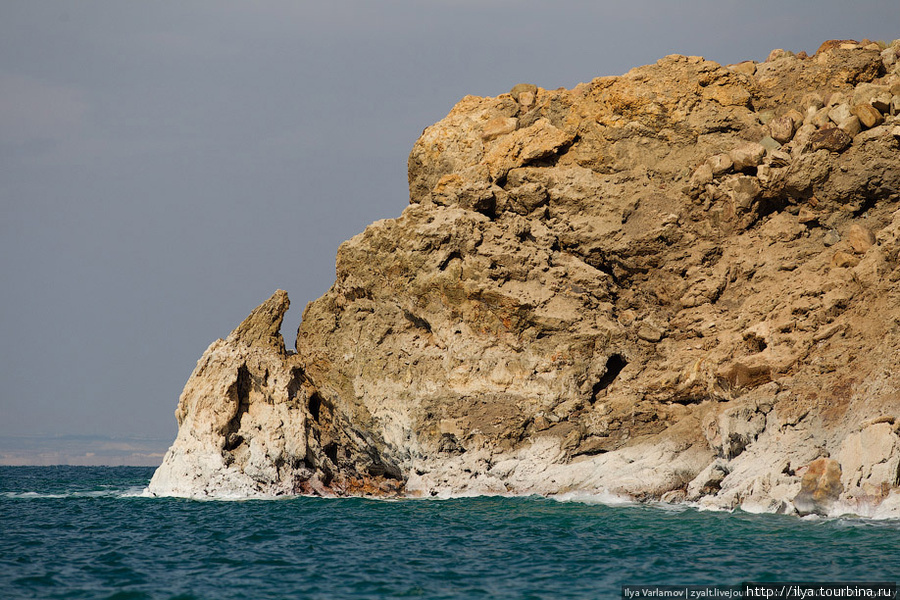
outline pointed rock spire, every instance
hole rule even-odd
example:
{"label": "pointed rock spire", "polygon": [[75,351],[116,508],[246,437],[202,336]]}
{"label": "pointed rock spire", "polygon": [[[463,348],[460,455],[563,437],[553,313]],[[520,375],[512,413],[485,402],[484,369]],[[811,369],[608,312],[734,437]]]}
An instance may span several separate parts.
{"label": "pointed rock spire", "polygon": [[287,292],[279,289],[267,300],[254,309],[250,314],[228,337],[229,342],[242,342],[247,345],[269,347],[281,353],[285,353],[285,345],[280,330],[283,318],[290,305]]}

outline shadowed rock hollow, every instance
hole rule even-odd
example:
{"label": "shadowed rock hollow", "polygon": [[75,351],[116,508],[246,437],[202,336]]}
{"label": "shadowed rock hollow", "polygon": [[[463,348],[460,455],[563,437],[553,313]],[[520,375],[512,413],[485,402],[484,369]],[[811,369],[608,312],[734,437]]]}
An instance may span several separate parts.
{"label": "shadowed rock hollow", "polygon": [[289,300],[279,290],[228,337],[210,345],[187,384],[178,405],[179,435],[150,484],[152,494],[247,495],[292,493],[404,495],[612,493],[750,510],[787,511],[814,512],[898,513],[900,382],[895,366],[900,360],[900,75],[900,39],[891,45],[842,41],[825,44],[812,58],[775,50],[766,62],[724,66],[698,57],[670,56],[617,77],[602,77],[566,91],[519,85],[497,98],[464,97],[442,121],[424,130],[409,157],[410,205],[399,218],[374,223],[338,249],[335,284],[324,296],[306,306],[294,353],[286,351],[278,331]]}

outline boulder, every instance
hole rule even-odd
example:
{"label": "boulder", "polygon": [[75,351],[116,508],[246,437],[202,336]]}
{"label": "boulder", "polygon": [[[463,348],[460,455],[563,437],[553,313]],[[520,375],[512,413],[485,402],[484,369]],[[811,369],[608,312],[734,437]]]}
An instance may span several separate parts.
{"label": "boulder", "polygon": [[839,123],[839,128],[849,136],[852,137],[856,136],[863,128],[860,119],[854,115]]}
{"label": "boulder", "polygon": [[884,118],[878,110],[870,104],[859,104],[853,107],[853,113],[859,120],[862,126],[867,129],[881,124],[884,122]]}
{"label": "boulder", "polygon": [[824,149],[833,152],[840,152],[846,149],[851,143],[851,139],[849,135],[837,127],[828,127],[819,130],[810,136],[810,144],[813,151]]}
{"label": "boulder", "polygon": [[851,246],[856,253],[863,254],[876,243],[876,236],[871,230],[864,226],[859,224],[853,224],[849,229],[846,237]]}
{"label": "boulder", "polygon": [[522,108],[526,110],[534,104],[538,89],[536,85],[532,84],[517,84],[511,89],[510,94]]}
{"label": "boulder", "polygon": [[819,458],[810,463],[802,476],[800,492],[793,499],[793,504],[797,512],[802,516],[812,514],[827,515],[835,502],[839,498],[843,488],[841,481],[842,470],[838,461],[830,458]]}
{"label": "boulder", "polygon": [[842,103],[832,107],[828,111],[828,118],[836,125],[838,125],[846,120],[854,114],[850,106],[846,103]]}
{"label": "boulder", "polygon": [[849,268],[857,266],[861,260],[857,257],[842,251],[837,251],[832,256],[831,265],[838,268]]}
{"label": "boulder", "polygon": [[733,161],[730,155],[725,153],[721,153],[713,156],[708,159],[706,164],[709,166],[714,177],[721,175],[731,170],[733,166]]}
{"label": "boulder", "polygon": [[707,160],[695,170],[689,182],[690,187],[694,189],[698,189],[713,181],[714,177],[713,171]]}
{"label": "boulder", "polygon": [[790,115],[784,115],[771,120],[768,124],[770,135],[773,139],[782,144],[784,144],[792,139],[794,132],[794,121]]}
{"label": "boulder", "polygon": [[735,171],[742,171],[753,168],[761,164],[766,154],[766,149],[760,143],[745,143],[730,151],[729,156],[732,162],[732,165]]}

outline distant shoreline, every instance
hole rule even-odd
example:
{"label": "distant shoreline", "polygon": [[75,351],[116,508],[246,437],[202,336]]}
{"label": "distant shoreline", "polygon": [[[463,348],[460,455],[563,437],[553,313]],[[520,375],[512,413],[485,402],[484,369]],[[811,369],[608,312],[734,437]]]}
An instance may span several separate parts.
{"label": "distant shoreline", "polygon": [[116,466],[159,467],[169,443],[166,439],[75,435],[69,436],[37,435],[9,436],[0,436],[0,466]]}

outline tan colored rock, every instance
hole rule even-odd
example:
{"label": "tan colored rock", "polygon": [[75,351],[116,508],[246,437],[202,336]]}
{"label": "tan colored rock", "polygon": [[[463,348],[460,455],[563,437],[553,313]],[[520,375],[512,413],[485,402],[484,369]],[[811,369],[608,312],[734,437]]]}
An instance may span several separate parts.
{"label": "tan colored rock", "polygon": [[516,130],[519,121],[513,117],[497,117],[484,124],[481,136],[484,141],[490,141],[507,134],[511,133]]}
{"label": "tan colored rock", "polygon": [[754,388],[772,381],[773,370],[771,365],[762,356],[757,358],[744,361],[737,361],[726,365],[717,372],[717,376],[722,383],[731,389]]}
{"label": "tan colored rock", "polygon": [[828,117],[836,126],[845,121],[853,115],[853,112],[849,104],[845,103],[841,103],[834,106],[828,110]]}
{"label": "tan colored rock", "polygon": [[876,243],[876,239],[875,234],[866,227],[859,224],[853,224],[849,229],[846,236],[848,241],[855,252],[863,254]]}
{"label": "tan colored rock", "polygon": [[789,114],[784,116],[778,117],[769,122],[768,125],[771,137],[783,145],[792,139],[794,132],[794,121]]}
{"label": "tan colored rock", "polygon": [[245,344],[251,346],[260,346],[281,353],[285,351],[284,341],[280,332],[283,318],[290,305],[287,293],[283,290],[277,290],[270,298],[255,309],[251,313],[227,338],[227,342]]}
{"label": "tan colored rock", "polygon": [[793,499],[794,506],[800,515],[814,514],[827,515],[833,504],[839,497],[843,489],[841,482],[841,466],[836,460],[828,458],[819,458],[809,464],[801,480],[801,490]]}
{"label": "tan colored rock", "polygon": [[529,98],[533,101],[538,89],[536,85],[523,83],[515,85],[511,90],[510,93],[513,99],[522,104],[521,99],[522,94],[530,94]]}
{"label": "tan colored rock", "polygon": [[730,177],[722,186],[728,195],[735,210],[739,212],[751,210],[761,193],[761,187],[757,178],[749,176],[738,175]]}
{"label": "tan colored rock", "polygon": [[846,47],[852,48],[856,46],[857,42],[854,40],[829,40],[822,43],[816,52],[816,54],[825,53],[836,48],[843,49]]}
{"label": "tan colored rock", "polygon": [[484,157],[484,163],[488,168],[491,178],[495,180],[505,177],[509,170],[527,165],[531,162],[552,157],[573,141],[574,135],[560,130],[552,125],[544,118],[529,127],[515,131],[502,139]]}
{"label": "tan colored rock", "polygon": [[810,123],[805,123],[799,127],[794,137],[794,144],[798,152],[805,152],[810,150],[811,146],[811,137],[817,132],[817,127]]}
{"label": "tan colored rock", "polygon": [[769,166],[774,169],[781,169],[790,166],[792,158],[789,153],[780,150],[776,150],[768,153],[766,160]]}
{"label": "tan colored rock", "polygon": [[890,422],[877,422],[847,436],[842,443],[837,457],[842,467],[842,486],[854,496],[867,496],[879,498],[887,495],[888,491],[898,485],[898,467],[900,467],[900,440]]}
{"label": "tan colored rock", "polygon": [[690,180],[690,186],[695,189],[700,188],[713,181],[714,175],[713,171],[708,161],[706,161],[695,170]]}
{"label": "tan colored rock", "polygon": [[803,124],[805,118],[803,113],[796,109],[791,109],[785,114],[792,120],[793,124],[795,130]]}
{"label": "tan colored rock", "polygon": [[771,62],[777,60],[794,56],[792,52],[782,49],[773,49],[767,57],[766,62]]}
{"label": "tan colored rock", "polygon": [[862,131],[862,125],[858,117],[854,115],[843,121],[839,124],[839,128],[852,138]]}
{"label": "tan colored rock", "polygon": [[885,284],[892,269],[881,249],[876,247],[870,251],[861,259],[859,264],[854,269],[854,278],[862,285],[869,288],[876,288],[880,285]]}
{"label": "tan colored rock", "polygon": [[890,86],[876,83],[861,83],[854,88],[850,102],[851,106],[863,104],[872,104],[884,95],[890,96]]}
{"label": "tan colored rock", "polygon": [[659,342],[662,338],[664,334],[661,328],[658,327],[653,324],[644,322],[640,326],[636,334],[639,339],[653,343]]}
{"label": "tan colored rock", "polygon": [[543,431],[549,429],[552,424],[548,417],[542,413],[536,416],[533,421],[533,425],[536,431]]}
{"label": "tan colored rock", "polygon": [[853,107],[853,113],[864,127],[868,129],[879,125],[884,122],[884,118],[879,111],[869,104],[860,104]]}
{"label": "tan colored rock", "polygon": [[741,171],[755,167],[762,163],[766,153],[765,148],[760,144],[751,142],[743,144],[734,149],[729,152],[729,156],[732,162],[732,165],[735,171]]}
{"label": "tan colored rock", "polygon": [[748,60],[733,65],[729,65],[729,68],[738,73],[750,76],[754,75],[756,71],[756,62]]}
{"label": "tan colored rock", "polygon": [[706,164],[709,166],[714,177],[725,173],[731,170],[733,166],[732,158],[727,153],[721,153],[713,156],[708,159]]}
{"label": "tan colored rock", "polygon": [[815,128],[823,128],[829,126],[832,122],[829,116],[829,108],[823,107],[818,110],[807,118],[805,121],[806,124],[811,125]]}
{"label": "tan colored rock", "polygon": [[878,111],[883,114],[891,114],[892,96],[889,92],[883,92],[870,99],[869,104]]}
{"label": "tan colored rock", "polygon": [[896,49],[888,47],[881,51],[882,60],[886,70],[890,71],[894,66],[897,62],[897,53]]}
{"label": "tan colored rock", "polygon": [[848,268],[858,266],[860,259],[844,251],[837,251],[832,256],[831,261],[831,265],[838,268]]}
{"label": "tan colored rock", "polygon": [[818,214],[806,207],[801,207],[798,214],[798,222],[800,223],[809,225],[817,222],[819,218]]}
{"label": "tan colored rock", "polygon": [[801,102],[801,106],[813,109],[816,111],[824,107],[824,102],[822,96],[817,92],[810,92],[803,95]]}

